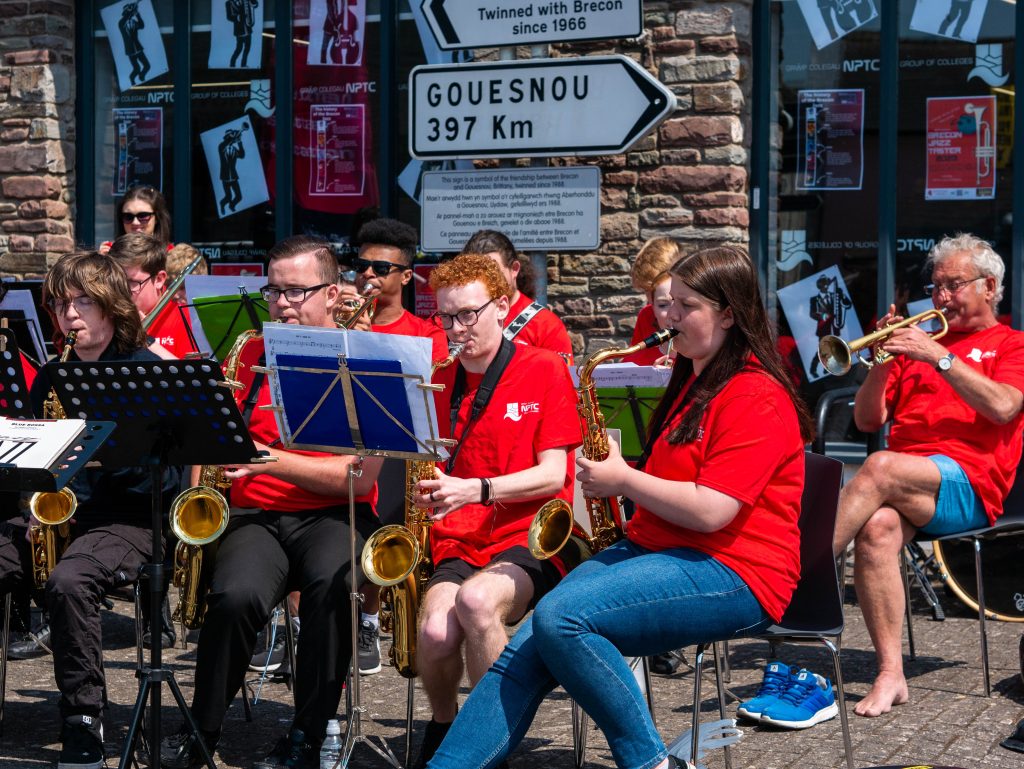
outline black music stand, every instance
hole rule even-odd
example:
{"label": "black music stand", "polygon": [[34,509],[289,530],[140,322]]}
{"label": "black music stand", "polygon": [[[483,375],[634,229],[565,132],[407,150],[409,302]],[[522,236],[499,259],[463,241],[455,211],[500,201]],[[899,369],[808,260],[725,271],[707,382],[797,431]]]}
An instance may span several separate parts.
{"label": "black music stand", "polygon": [[[386,340],[387,344],[398,345],[423,342],[421,366],[411,362],[415,355],[403,355],[400,360],[386,353],[370,353],[369,349],[387,346],[375,333],[327,329],[328,338],[361,337],[368,341],[355,356],[338,353],[332,362],[326,355],[274,354],[273,336],[292,332],[291,328],[265,328],[273,407],[278,415],[285,447],[355,455],[358,461],[349,466],[348,477],[351,572],[350,616],[351,628],[351,707],[342,754],[332,769],[347,767],[357,744],[365,744],[396,769],[403,767],[383,740],[378,745],[362,732],[362,716],[366,709],[361,705],[357,631],[362,594],[358,591],[354,488],[355,478],[361,474],[361,459],[370,456],[439,461],[444,458],[439,452],[454,442],[438,438],[432,393],[441,387],[430,383],[429,347],[427,339]],[[334,349],[349,349],[344,343]]]}
{"label": "black music stand", "polygon": [[[152,561],[141,568],[149,582],[151,626],[155,635],[160,627],[164,570],[162,546],[163,516],[162,479],[166,465],[247,464],[255,461],[257,451],[219,366],[207,360],[144,361],[50,362],[46,368],[58,399],[69,417],[117,421],[117,428],[97,456],[106,467],[150,467],[152,489]],[[150,648],[150,666],[137,672],[141,683],[118,767],[129,767],[145,710],[146,694],[150,695],[149,749],[151,766],[159,766],[161,695],[161,684],[167,683],[209,769],[217,769],[171,670],[162,667],[162,645],[155,641]]]}

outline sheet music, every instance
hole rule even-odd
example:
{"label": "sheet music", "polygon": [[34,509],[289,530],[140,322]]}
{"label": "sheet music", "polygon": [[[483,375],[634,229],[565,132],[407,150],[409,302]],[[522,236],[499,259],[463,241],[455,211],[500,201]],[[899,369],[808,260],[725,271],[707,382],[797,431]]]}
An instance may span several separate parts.
{"label": "sheet music", "polygon": [[[606,363],[598,366],[594,369],[593,378],[596,387],[643,387],[666,388],[673,369],[664,367],[641,366],[631,363]],[[574,385],[580,385],[576,369],[571,369]]]}
{"label": "sheet music", "polygon": [[[267,366],[272,370],[278,366],[279,359],[291,356],[311,356],[322,359],[322,369],[337,370],[339,354],[351,359],[400,363],[402,382],[412,421],[412,425],[404,425],[421,441],[426,442],[436,438],[437,421],[433,395],[418,385],[430,382],[432,343],[428,338],[339,329],[334,329],[273,323],[264,325],[264,336]],[[284,405],[279,377],[271,375],[271,398],[275,406]],[[286,442],[293,426],[287,424],[282,412],[279,408],[275,413],[282,437]],[[372,386],[372,377],[359,378],[365,386]],[[447,452],[438,446],[437,452],[442,459],[447,457]],[[372,430],[373,425],[361,425],[363,430]]]}
{"label": "sheet music", "polygon": [[41,420],[19,420],[0,417],[0,464],[13,464],[21,468],[48,468],[86,428],[86,422],[81,419]]}
{"label": "sheet music", "polygon": [[32,292],[28,290],[19,289],[8,291],[0,305],[0,310],[8,310],[21,311],[25,314],[34,348],[34,354],[37,361],[45,362],[47,358],[45,344],[42,334],[41,326]]}

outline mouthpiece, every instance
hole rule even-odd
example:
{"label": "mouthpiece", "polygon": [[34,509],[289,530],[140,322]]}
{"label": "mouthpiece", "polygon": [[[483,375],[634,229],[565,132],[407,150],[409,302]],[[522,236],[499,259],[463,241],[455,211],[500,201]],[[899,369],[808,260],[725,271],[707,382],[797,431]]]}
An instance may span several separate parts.
{"label": "mouthpiece", "polygon": [[662,329],[649,336],[642,341],[640,349],[645,349],[663,344],[678,334],[677,329]]}

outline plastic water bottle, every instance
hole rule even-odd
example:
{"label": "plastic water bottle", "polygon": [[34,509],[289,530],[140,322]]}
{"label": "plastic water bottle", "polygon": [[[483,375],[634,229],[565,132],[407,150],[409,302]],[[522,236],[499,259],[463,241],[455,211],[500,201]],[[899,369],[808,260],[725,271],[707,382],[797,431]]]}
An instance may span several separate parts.
{"label": "plastic water bottle", "polygon": [[320,761],[320,769],[335,769],[341,756],[342,748],[340,722],[336,719],[330,719],[327,725],[325,738],[321,746],[319,759]]}

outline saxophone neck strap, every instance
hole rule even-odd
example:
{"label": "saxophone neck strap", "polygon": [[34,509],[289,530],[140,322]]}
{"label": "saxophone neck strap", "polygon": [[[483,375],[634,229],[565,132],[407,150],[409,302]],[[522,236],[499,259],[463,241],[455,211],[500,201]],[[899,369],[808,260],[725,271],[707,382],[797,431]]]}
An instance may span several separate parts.
{"label": "saxophone neck strap", "polygon": [[534,301],[522,310],[503,330],[503,335],[507,340],[512,341],[535,315],[544,308],[540,303]]}
{"label": "saxophone neck strap", "polygon": [[[488,404],[503,373],[515,353],[515,344],[503,337],[499,350],[489,365],[476,392],[469,417],[462,432],[446,463],[446,473],[451,475],[458,454],[471,428]],[[454,438],[458,417],[466,386],[466,373],[461,364],[456,369],[452,392],[450,415],[451,432]]]}
{"label": "saxophone neck strap", "polygon": [[[244,405],[242,411],[242,418],[247,427],[249,426],[252,413],[258,401],[260,392],[266,375],[261,370],[254,374],[244,401]],[[258,367],[265,367],[266,356],[264,352],[259,358]]]}

